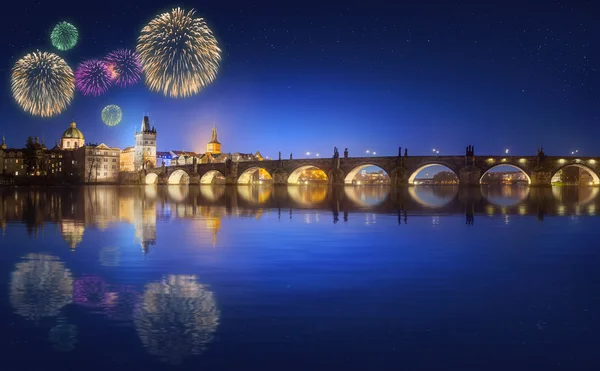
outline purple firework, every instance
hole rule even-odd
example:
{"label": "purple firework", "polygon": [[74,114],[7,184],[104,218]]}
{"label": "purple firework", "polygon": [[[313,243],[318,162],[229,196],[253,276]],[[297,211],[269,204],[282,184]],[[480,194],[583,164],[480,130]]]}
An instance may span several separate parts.
{"label": "purple firework", "polygon": [[106,56],[105,61],[111,70],[114,81],[119,87],[127,87],[136,84],[139,80],[142,74],[142,65],[139,56],[134,51],[127,49],[117,49]]}
{"label": "purple firework", "polygon": [[76,87],[80,91],[85,95],[98,96],[104,94],[109,89],[112,84],[111,74],[110,70],[105,62],[97,59],[92,59],[80,63],[75,73]]}

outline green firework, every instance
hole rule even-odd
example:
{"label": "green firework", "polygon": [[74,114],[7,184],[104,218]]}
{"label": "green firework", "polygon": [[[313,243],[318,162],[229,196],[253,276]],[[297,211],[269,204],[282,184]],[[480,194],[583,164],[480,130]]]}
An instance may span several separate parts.
{"label": "green firework", "polygon": [[57,24],[52,31],[50,36],[53,46],[62,51],[68,50],[72,48],[76,45],[78,38],[78,32],[76,27],[69,23],[64,21]]}
{"label": "green firework", "polygon": [[103,122],[108,126],[115,126],[121,121],[122,117],[122,111],[120,107],[116,105],[108,105],[103,109],[101,114]]}

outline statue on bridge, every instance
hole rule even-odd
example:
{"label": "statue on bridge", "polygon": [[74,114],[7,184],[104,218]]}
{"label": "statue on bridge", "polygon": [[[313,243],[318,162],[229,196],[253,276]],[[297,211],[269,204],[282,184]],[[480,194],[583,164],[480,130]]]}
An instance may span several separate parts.
{"label": "statue on bridge", "polygon": [[293,160],[293,156],[291,152],[290,155],[290,160]]}
{"label": "statue on bridge", "polygon": [[401,157],[402,155],[402,147],[400,146],[398,150],[398,157]]}
{"label": "statue on bridge", "polygon": [[404,155],[406,158],[408,155],[407,148],[405,148]]}
{"label": "statue on bridge", "polygon": [[278,155],[278,159],[281,161],[282,160],[281,155],[281,151],[279,151]]}
{"label": "statue on bridge", "polygon": [[348,148],[345,148],[344,153],[344,158],[348,158]]}
{"label": "statue on bridge", "polygon": [[470,145],[466,147],[466,156],[469,157],[473,157],[474,155],[474,146]]}
{"label": "statue on bridge", "polygon": [[339,158],[339,154],[338,149],[337,147],[334,147],[334,153],[333,157],[334,159],[338,159]]}

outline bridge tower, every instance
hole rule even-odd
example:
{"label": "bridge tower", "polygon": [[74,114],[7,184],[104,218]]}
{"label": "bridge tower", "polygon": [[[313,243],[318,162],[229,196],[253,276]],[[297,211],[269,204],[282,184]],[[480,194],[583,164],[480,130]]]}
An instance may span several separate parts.
{"label": "bridge tower", "polygon": [[135,134],[134,168],[137,171],[147,168],[152,168],[156,167],[156,141],[157,133],[154,127],[150,127],[148,116],[144,116],[141,126],[141,130]]}

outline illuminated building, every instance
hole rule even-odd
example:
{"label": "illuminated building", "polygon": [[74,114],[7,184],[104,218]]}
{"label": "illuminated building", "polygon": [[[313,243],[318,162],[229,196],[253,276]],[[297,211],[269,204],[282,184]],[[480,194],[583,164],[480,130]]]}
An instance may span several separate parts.
{"label": "illuminated building", "polygon": [[128,172],[133,171],[135,171],[134,165],[134,161],[135,147],[131,146],[126,148],[121,151],[120,164],[120,171]]}
{"label": "illuminated building", "polygon": [[70,123],[70,127],[62,134],[60,146],[66,150],[71,150],[79,148],[83,146],[85,141],[83,133],[76,127],[76,123],[74,121]]}
{"label": "illuminated building", "polygon": [[216,127],[213,127],[212,132],[211,141],[207,144],[207,148],[206,153],[208,154],[215,155],[219,155],[221,152],[221,144],[222,143],[218,142],[217,136],[217,132]]}
{"label": "illuminated building", "polygon": [[150,127],[148,115],[143,117],[140,131],[135,133],[135,142],[134,170],[137,171],[147,168],[152,168],[156,167],[156,143],[157,133],[154,127]]}
{"label": "illuminated building", "polygon": [[113,183],[118,181],[119,175],[120,154],[121,150],[118,148],[111,148],[102,143],[98,145],[87,145],[80,148],[75,151],[75,164],[79,166],[79,179],[85,183]]}
{"label": "illuminated building", "polygon": [[70,249],[74,249],[82,242],[84,233],[85,231],[85,227],[83,223],[72,220],[63,220],[60,224],[61,234],[63,238],[67,243]]}
{"label": "illuminated building", "polygon": [[156,166],[159,167],[166,166],[170,166],[173,159],[173,156],[171,152],[157,152],[156,155]]}

